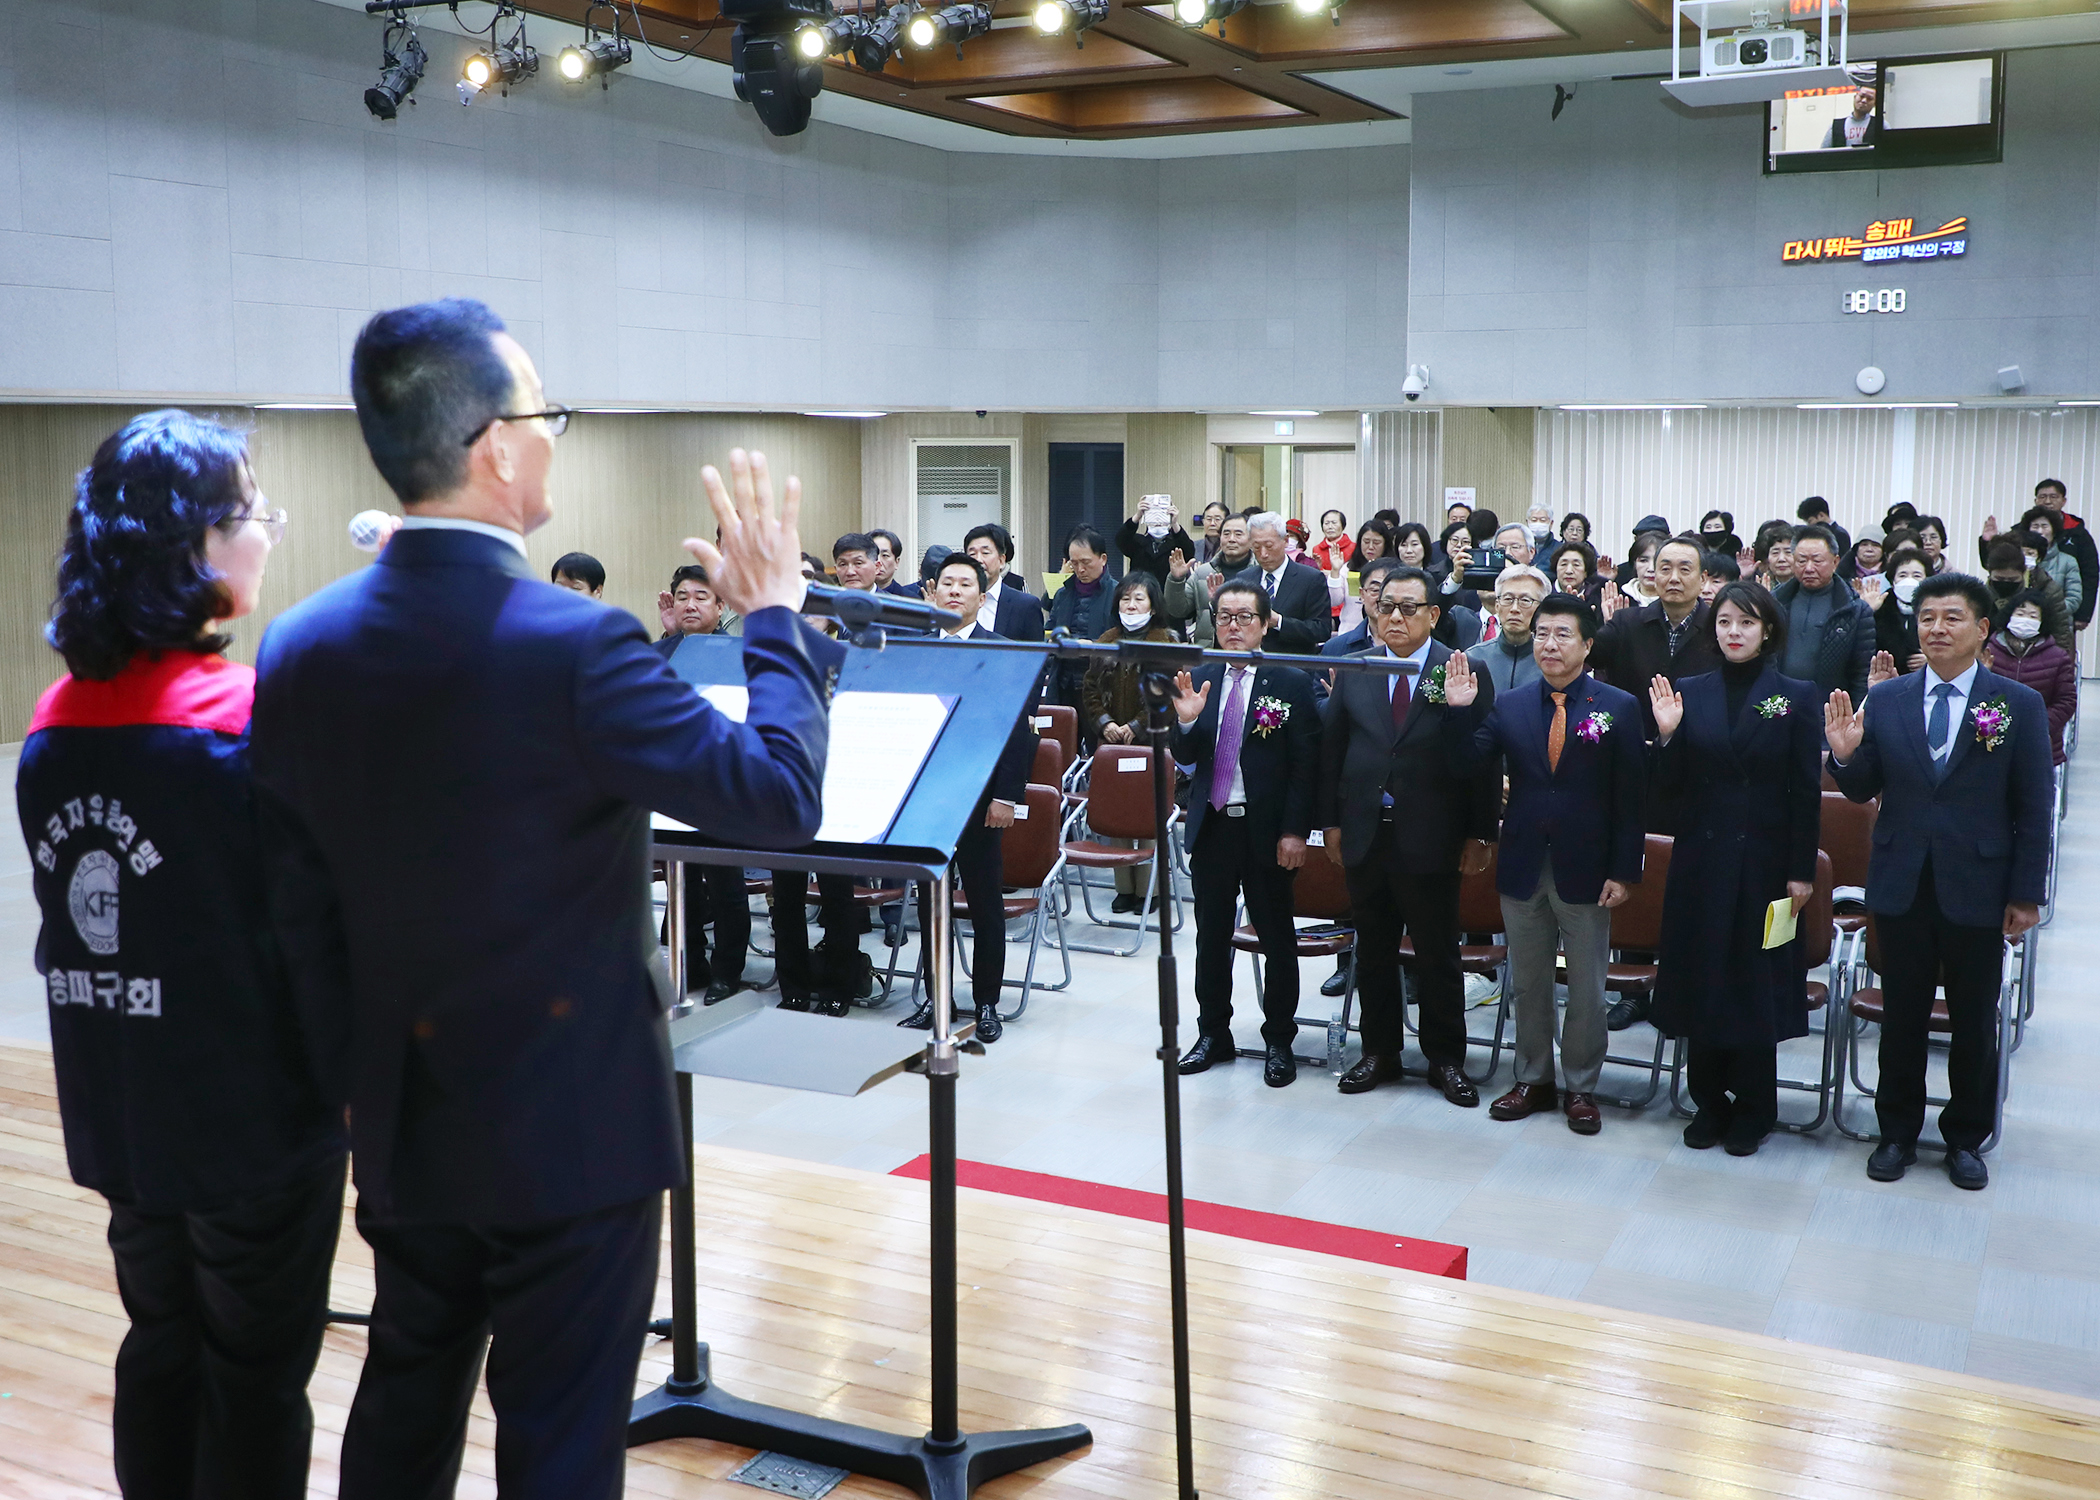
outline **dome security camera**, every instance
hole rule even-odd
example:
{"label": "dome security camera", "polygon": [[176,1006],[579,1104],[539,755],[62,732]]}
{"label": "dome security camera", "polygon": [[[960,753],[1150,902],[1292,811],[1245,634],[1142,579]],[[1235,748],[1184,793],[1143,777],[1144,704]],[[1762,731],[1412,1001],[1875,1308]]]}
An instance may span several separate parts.
{"label": "dome security camera", "polygon": [[1429,368],[1425,365],[1410,365],[1402,389],[1406,401],[1417,402],[1428,387],[1430,376]]}

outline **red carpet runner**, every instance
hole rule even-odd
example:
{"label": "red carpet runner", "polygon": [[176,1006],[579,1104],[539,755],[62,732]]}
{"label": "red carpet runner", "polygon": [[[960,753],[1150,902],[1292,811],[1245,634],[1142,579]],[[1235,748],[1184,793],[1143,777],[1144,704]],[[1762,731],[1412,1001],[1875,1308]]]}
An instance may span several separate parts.
{"label": "red carpet runner", "polygon": [[[1257,1242],[1296,1248],[1462,1280],[1466,1278],[1467,1248],[1425,1239],[1399,1239],[1390,1234],[1187,1199],[1184,1210],[1188,1228]],[[969,1161],[957,1162],[959,1186],[1165,1224],[1167,1199],[1163,1195]],[[922,1155],[895,1169],[891,1175],[926,1181],[930,1170],[930,1156]]]}

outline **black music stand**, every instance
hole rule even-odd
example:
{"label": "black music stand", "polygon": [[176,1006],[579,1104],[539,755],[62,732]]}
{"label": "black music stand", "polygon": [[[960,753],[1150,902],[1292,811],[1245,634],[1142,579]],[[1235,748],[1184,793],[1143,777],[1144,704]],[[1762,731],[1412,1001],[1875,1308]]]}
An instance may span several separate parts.
{"label": "black music stand", "polygon": [[[934,1032],[925,1042],[888,1026],[842,1025],[838,1020],[735,1000],[676,1025],[674,1055],[688,1160],[686,1184],[672,1190],[673,1373],[663,1386],[634,1403],[629,1446],[671,1437],[700,1437],[838,1467],[903,1485],[930,1500],[961,1500],[990,1479],[1092,1443],[1086,1426],[974,1434],[960,1431],[957,1331],[955,1087],[961,1050],[982,1050],[952,1020],[950,858],[1042,669],[1039,655],[966,650],[924,639],[901,639],[882,650],[853,650],[841,671],[838,688],[925,692],[955,698],[954,708],[885,839],[875,844],[816,843],[797,851],[760,850],[712,843],[695,834],[660,828],[652,837],[654,856],[667,862],[667,925],[676,993],[685,1006],[684,864],[779,868],[929,883],[932,929],[921,935],[932,973]],[[928,1076],[932,1301],[930,1429],[923,1437],[910,1437],[751,1402],[722,1391],[710,1380],[707,1346],[698,1341],[692,1148],[693,1076],[698,1073],[852,1095],[909,1067]],[[680,644],[672,669],[695,686],[744,682],[740,641],[697,636]]]}

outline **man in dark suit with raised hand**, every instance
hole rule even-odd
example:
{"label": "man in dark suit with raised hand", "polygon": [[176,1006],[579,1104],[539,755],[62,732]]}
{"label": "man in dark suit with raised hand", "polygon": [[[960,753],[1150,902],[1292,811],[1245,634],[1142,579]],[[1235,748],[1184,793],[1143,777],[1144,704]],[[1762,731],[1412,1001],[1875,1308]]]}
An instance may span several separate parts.
{"label": "man in dark suit with raised hand", "polygon": [[[1319,708],[1310,677],[1295,668],[1232,666],[1213,661],[1176,677],[1174,757],[1194,764],[1186,836],[1193,881],[1199,1037],[1178,1064],[1183,1074],[1199,1073],[1237,1056],[1231,1031],[1234,912],[1242,894],[1266,964],[1264,997],[1265,1082],[1279,1088],[1295,1080],[1296,1062],[1292,1049],[1299,984],[1293,889],[1312,825],[1318,764]],[[1234,652],[1255,651],[1272,621],[1269,600],[1259,582],[1243,578],[1222,586],[1214,601],[1218,648]]]}
{"label": "man in dark suit with raised hand", "polygon": [[1248,532],[1253,561],[1237,578],[1261,586],[1270,602],[1270,620],[1259,649],[1300,654],[1316,654],[1333,633],[1333,610],[1323,572],[1289,557],[1284,518],[1275,512],[1263,512],[1248,518]]}
{"label": "man in dark suit with raised hand", "polygon": [[2046,890],[2053,789],[2051,747],[2044,703],[2033,689],[1987,670],[1977,659],[1990,633],[1991,594],[1978,579],[1949,573],[1921,583],[1912,601],[1926,669],[1877,682],[1859,710],[1842,690],[1831,693],[1824,722],[1833,775],[1846,796],[1860,803],[1881,796],[1865,898],[1878,927],[1885,995],[1875,1102],[1882,1140],[1869,1159],[1868,1175],[1877,1181],[1897,1181],[1914,1161],[1925,1112],[1928,1031],[1936,988],[1944,985],[1952,1031],[1948,1064],[1950,1098],[1939,1119],[1949,1177],[1958,1188],[1982,1189],[1989,1179],[1979,1149],[1993,1130],[1997,1101],[1997,1008],[2005,944],[2035,926]]}
{"label": "man in dark suit with raised hand", "polygon": [[[978,797],[952,860],[969,911],[973,942],[971,980],[978,1041],[997,1042],[1004,1030],[996,1008],[1002,992],[1006,949],[1003,877],[1003,832],[1027,812],[1027,787],[1039,739],[1034,728],[1035,693],[1015,722],[991,780]],[[985,581],[982,565],[959,552],[944,559],[933,585],[933,603],[962,617],[961,627],[937,633],[942,641],[989,641],[1001,638],[976,621]],[[929,1030],[933,1020],[931,956],[922,944],[921,972],[927,986],[921,1005],[899,1025]],[[920,885],[920,921],[922,940],[932,933],[931,886]]]}
{"label": "man in dark suit with raised hand", "polygon": [[743,614],[748,723],[723,716],[672,673],[633,618],[533,577],[523,539],[552,516],[546,477],[566,411],[547,408],[532,361],[482,303],[452,300],[377,314],[356,340],[350,382],[367,448],[408,515],[378,561],[280,615],[263,642],[253,741],[260,818],[272,869],[272,914],[323,1079],[351,1118],[360,1231],[374,1251],[376,1289],[366,1364],[344,1435],[339,1492],[349,1500],[430,1500],[452,1494],[485,1347],[498,1485],[504,1496],[596,1500],[621,1493],[627,1422],[657,1268],[663,1194],[687,1169],[665,1018],[669,996],[649,900],[651,808],[711,833],[785,848],[814,836],[828,739],[825,680],[812,662],[799,616],[798,481],[775,516],[763,457],[732,453],[733,500],[712,467],[702,471],[722,540],[687,542],[728,604]]}
{"label": "man in dark suit with raised hand", "polygon": [[[1459,967],[1458,897],[1461,875],[1485,870],[1498,826],[1501,796],[1500,759],[1491,755],[1467,776],[1452,775],[1439,723],[1448,714],[1443,683],[1451,650],[1430,638],[1440,613],[1428,573],[1402,565],[1386,572],[1370,618],[1380,637],[1378,654],[1401,661],[1408,669],[1401,674],[1340,673],[1323,711],[1320,805],[1327,857],[1345,869],[1356,932],[1363,1040],[1362,1059],[1338,1080],[1341,1093],[1361,1093],[1400,1077],[1404,1034],[1398,950],[1403,929],[1413,938],[1422,1047],[1433,1083],[1453,1105],[1477,1107],[1478,1091],[1462,1074],[1465,1050],[1463,980]],[[1493,688],[1482,676],[1481,703],[1492,703]]]}
{"label": "man in dark suit with raised hand", "polygon": [[[1575,1133],[1596,1134],[1602,1125],[1594,1095],[1608,1043],[1604,1001],[1611,911],[1642,876],[1645,848],[1642,807],[1647,767],[1643,720],[1631,695],[1598,681],[1585,670],[1598,629],[1596,612],[1578,597],[1549,594],[1533,616],[1532,641],[1542,680],[1494,697],[1491,711],[1479,701],[1479,676],[1459,654],[1446,662],[1446,703],[1472,712],[1446,714],[1443,728],[1456,772],[1471,773],[1489,756],[1502,755],[1510,787],[1499,846],[1498,873],[1516,1018],[1515,1085],[1489,1109],[1493,1119],[1511,1121],[1560,1106]],[[1555,950],[1565,949],[1568,970],[1566,1019],[1560,1023],[1555,1000]],[[1563,1090],[1556,1091],[1554,1045],[1558,1032]]]}

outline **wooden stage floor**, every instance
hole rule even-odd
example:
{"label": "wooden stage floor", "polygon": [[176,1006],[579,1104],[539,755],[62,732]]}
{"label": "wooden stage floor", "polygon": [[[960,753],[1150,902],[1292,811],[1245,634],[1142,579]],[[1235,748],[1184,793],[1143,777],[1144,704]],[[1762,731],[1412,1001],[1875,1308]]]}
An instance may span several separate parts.
{"label": "wooden stage floor", "polygon": [[[1847,1354],[1197,1233],[1190,1236],[1199,1490],[1219,1500],[1678,1497],[2089,1497],[2100,1493],[2100,1404]],[[727,1150],[700,1149],[701,1322],[724,1387],[744,1396],[909,1432],[925,1426],[926,1232],[923,1184]],[[1097,1439],[1090,1451],[987,1485],[986,1497],[1171,1497],[1173,1474],[1163,1229],[1126,1219],[963,1190],[961,1239],[964,1424],[973,1430],[1086,1421]],[[0,1048],[0,1497],[41,1500],[109,1494],[110,1365],[124,1326],[104,1243],[105,1207],[66,1178],[47,1053]],[[725,1480],[745,1451],[680,1440],[630,1453],[629,1494],[738,1500],[763,1493]],[[312,1386],[318,1427],[312,1494],[334,1495],[336,1444],[363,1354],[360,1330],[333,1329]],[[369,1258],[345,1217],[335,1305],[361,1309],[370,1301]],[[460,1495],[491,1495],[491,1423],[483,1402],[473,1424]],[[905,1496],[905,1490],[855,1477],[832,1492],[843,1500]],[[667,1372],[667,1345],[652,1340],[641,1373],[645,1390]]]}

